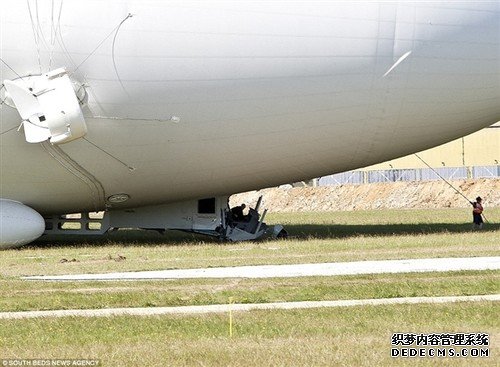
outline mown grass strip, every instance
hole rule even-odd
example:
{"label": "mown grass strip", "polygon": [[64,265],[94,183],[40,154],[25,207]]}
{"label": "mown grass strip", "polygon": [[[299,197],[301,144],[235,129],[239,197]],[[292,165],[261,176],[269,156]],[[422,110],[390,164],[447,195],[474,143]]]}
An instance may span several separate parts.
{"label": "mown grass strip", "polygon": [[499,348],[500,327],[496,316],[500,311],[499,302],[463,303],[455,304],[423,305],[364,306],[341,309],[255,311],[235,314],[233,338],[229,338],[227,315],[178,316],[146,317],[74,318],[23,320],[0,320],[0,342],[2,346],[2,358],[99,358],[105,366],[118,365],[122,366],[155,365],[182,366],[191,365],[230,366],[291,366],[304,365],[327,366],[338,365],[361,366],[410,366],[415,364],[415,359],[390,358],[391,333],[400,332],[426,333],[483,332],[490,334],[490,358],[474,359],[419,359],[418,364],[424,366],[442,365],[455,366],[492,366],[496,364]]}
{"label": "mown grass strip", "polygon": [[464,271],[460,272],[391,274],[324,277],[254,279],[194,279],[162,281],[88,282],[47,282],[12,280],[0,280],[0,311],[14,311],[70,309],[129,307],[152,307],[221,304],[226,303],[230,297],[237,303],[257,303],[354,299],[430,296],[453,296],[500,293],[500,271]]}

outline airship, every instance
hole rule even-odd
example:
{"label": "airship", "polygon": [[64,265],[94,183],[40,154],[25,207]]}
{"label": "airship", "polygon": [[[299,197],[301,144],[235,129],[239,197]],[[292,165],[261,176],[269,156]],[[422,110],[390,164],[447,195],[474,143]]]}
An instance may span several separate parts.
{"label": "airship", "polygon": [[[227,199],[232,194],[346,171],[427,149],[469,134],[500,120],[500,2],[479,1],[266,1],[52,0],[0,0],[0,248],[20,246],[48,233],[103,233],[113,228],[174,229],[212,235],[231,240],[256,239],[269,230],[258,207],[252,208],[244,220],[233,219]],[[80,215],[78,230],[63,228],[67,213],[86,213],[105,211],[97,230],[91,226],[92,219],[86,214]]]}

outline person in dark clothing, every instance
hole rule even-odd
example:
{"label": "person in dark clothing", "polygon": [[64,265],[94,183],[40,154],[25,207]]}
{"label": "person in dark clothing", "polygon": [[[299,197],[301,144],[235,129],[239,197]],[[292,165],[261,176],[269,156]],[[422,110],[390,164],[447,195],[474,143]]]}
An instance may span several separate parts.
{"label": "person in dark clothing", "polygon": [[242,205],[231,208],[231,212],[233,221],[244,221],[245,219],[245,214],[244,216],[243,211],[246,207],[246,205],[244,204],[240,204]]}
{"label": "person in dark clothing", "polygon": [[483,208],[481,202],[482,204],[482,199],[481,197],[477,197],[475,202],[471,202],[471,203],[473,207],[473,228],[476,229],[481,229],[483,225],[483,220],[482,216]]}

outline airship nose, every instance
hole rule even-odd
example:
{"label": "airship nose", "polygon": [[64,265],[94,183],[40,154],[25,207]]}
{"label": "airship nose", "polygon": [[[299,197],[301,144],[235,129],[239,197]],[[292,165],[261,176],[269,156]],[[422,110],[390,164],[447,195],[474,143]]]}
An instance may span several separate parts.
{"label": "airship nose", "polygon": [[18,247],[31,242],[35,240],[41,236],[45,229],[45,223],[43,217],[33,209],[16,201],[0,199],[0,249],[2,249]]}

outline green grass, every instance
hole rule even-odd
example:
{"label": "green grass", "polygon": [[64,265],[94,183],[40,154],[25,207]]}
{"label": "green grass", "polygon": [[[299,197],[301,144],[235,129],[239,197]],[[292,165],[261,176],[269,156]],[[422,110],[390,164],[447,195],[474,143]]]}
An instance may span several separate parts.
{"label": "green grass", "polygon": [[[146,244],[123,245],[115,243],[100,247],[90,246],[51,247],[4,251],[0,252],[0,277],[14,277],[32,275],[49,275],[79,273],[98,273],[107,272],[176,269],[247,265],[313,263],[347,261],[416,258],[491,256],[499,254],[500,231],[492,232],[451,234],[447,233],[424,235],[397,235],[380,237],[372,236],[355,236],[350,238],[328,239],[292,239],[285,241],[272,241],[252,243],[224,244],[202,242],[176,245]],[[116,262],[118,255],[126,256],[126,260]],[[60,263],[64,259],[77,261]]]}
{"label": "green grass", "polygon": [[[234,333],[231,339],[228,335],[228,314],[193,316],[85,318],[39,319],[29,320],[0,320],[0,340],[2,358],[99,358],[104,366],[321,366],[408,366],[416,364],[426,366],[436,365],[457,366],[496,366],[498,361],[500,329],[498,319],[492,316],[500,314],[500,304],[491,302],[453,304],[372,306],[307,310],[291,310],[257,311],[234,314]],[[492,342],[489,358],[475,359],[394,359],[390,358],[391,336],[395,332],[431,333],[450,332],[487,332]]]}
{"label": "green grass", "polygon": [[297,301],[381,298],[487,294],[500,293],[500,273],[495,271],[468,271],[467,272],[423,273],[342,276],[336,277],[317,277],[262,279],[195,279],[164,281],[88,282],[50,282],[11,280],[0,280],[0,311],[13,311],[129,307],[174,306],[216,304],[227,303],[230,297],[237,303],[251,303]]}
{"label": "green grass", "polygon": [[[80,242],[67,241],[61,242],[42,240],[33,246],[0,252],[0,275],[4,277],[15,277],[25,275],[37,275],[173,269],[245,265],[310,263],[367,260],[436,257],[487,256],[498,255],[500,251],[500,223],[490,223],[481,232],[472,232],[470,223],[466,222],[468,211],[452,209],[432,211],[406,210],[330,213],[297,213],[277,214],[269,217],[269,222],[285,224],[290,233],[291,239],[284,241],[267,241],[231,244],[220,243],[216,240],[173,232],[165,236],[150,232],[120,231],[101,238],[80,238]],[[489,209],[490,220],[500,217],[500,209]],[[114,261],[118,255],[126,256],[126,261]],[[59,263],[63,259],[77,261]]]}
{"label": "green grass", "polygon": [[[469,210],[406,210],[328,213],[293,213],[269,215],[268,222],[284,224],[290,233],[289,240],[223,244],[211,239],[172,232],[165,236],[147,232],[119,231],[100,238],[87,237],[58,241],[46,238],[28,247],[0,252],[0,311],[193,305],[227,303],[230,297],[239,303],[486,294],[500,294],[500,271],[470,271],[435,273],[390,274],[268,279],[204,279],[131,282],[44,282],[19,280],[20,275],[89,273],[263,264],[283,264],[408,258],[500,256],[500,208],[488,208],[487,215],[490,222],[481,232],[471,231]],[[497,365],[500,335],[498,302],[464,303],[432,305],[401,305],[286,311],[255,311],[235,314],[235,336],[229,339],[227,315],[42,319],[20,320],[0,320],[0,358],[100,358],[104,366],[157,366],[161,365],[258,366],[346,365],[351,366],[419,365],[480,366]],[[489,359],[419,360],[390,358],[390,334],[396,332],[488,332],[493,343]],[[116,261],[118,255],[126,256],[126,260]]]}

